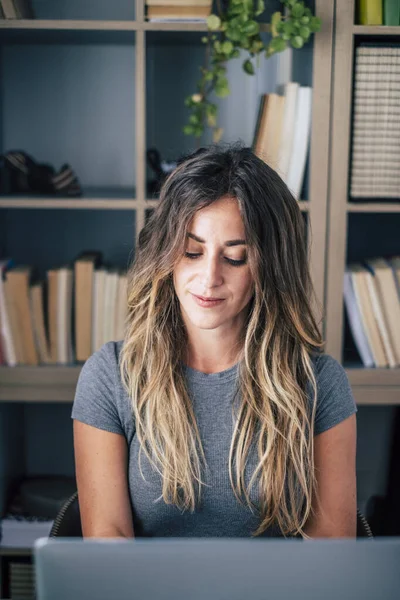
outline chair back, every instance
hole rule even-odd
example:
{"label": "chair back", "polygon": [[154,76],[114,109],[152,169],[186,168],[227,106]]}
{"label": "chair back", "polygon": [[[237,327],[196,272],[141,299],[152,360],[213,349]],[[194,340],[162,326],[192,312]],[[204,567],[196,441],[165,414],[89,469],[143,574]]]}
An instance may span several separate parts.
{"label": "chair back", "polygon": [[[83,537],[82,533],[80,513],[79,508],[78,493],[76,490],[64,504],[60,510],[53,524],[49,537]],[[374,538],[370,527],[366,519],[359,509],[357,509],[357,530],[356,537],[358,538],[365,537]]]}

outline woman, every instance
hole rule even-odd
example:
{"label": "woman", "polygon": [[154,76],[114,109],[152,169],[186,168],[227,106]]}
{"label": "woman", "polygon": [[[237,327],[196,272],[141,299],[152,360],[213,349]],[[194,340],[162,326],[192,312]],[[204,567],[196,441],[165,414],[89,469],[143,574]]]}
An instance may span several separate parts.
{"label": "woman", "polygon": [[163,184],[159,205],[141,233],[129,280],[127,333],[124,342],[108,342],[85,363],[78,382],[73,409],[76,470],[84,537],[183,536],[251,536],[354,537],[356,533],[356,406],[343,368],[331,357],[322,353],[322,340],[310,308],[311,287],[307,257],[304,221],[297,203],[279,176],[248,149],[236,144],[226,149],[217,146],[203,149],[183,160]]}

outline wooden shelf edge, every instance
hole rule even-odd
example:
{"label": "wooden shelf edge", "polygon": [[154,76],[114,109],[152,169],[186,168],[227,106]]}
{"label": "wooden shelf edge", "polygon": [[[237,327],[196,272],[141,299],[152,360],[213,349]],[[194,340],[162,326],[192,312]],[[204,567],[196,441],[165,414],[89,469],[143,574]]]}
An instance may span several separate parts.
{"label": "wooden shelf edge", "polygon": [[400,26],[392,26],[364,25],[353,25],[353,35],[385,35],[389,36],[398,35],[400,36]]}
{"label": "wooden shelf edge", "polygon": [[0,208],[20,208],[43,209],[90,209],[121,210],[127,210],[137,208],[138,204],[138,199],[105,198],[97,199],[77,198],[73,199],[63,198],[49,199],[51,198],[15,198],[9,197],[7,198],[0,198]]}
{"label": "wooden shelf edge", "polygon": [[371,368],[345,368],[349,381],[352,386],[365,386],[380,387],[391,386],[398,387],[400,394],[400,368],[393,369]]}
{"label": "wooden shelf edge", "polygon": [[350,213],[400,213],[400,202],[396,203],[380,203],[376,202],[372,203],[358,203],[348,202],[346,205],[347,212]]}
{"label": "wooden shelf edge", "polygon": [[[24,367],[0,367],[0,401],[5,402],[23,401],[28,402],[72,402],[80,371],[82,367],[78,365],[70,366],[57,366]],[[379,369],[347,368],[346,373],[349,379],[357,404],[371,404],[400,405],[400,369]]]}
{"label": "wooden shelf edge", "polygon": [[137,21],[127,21],[91,20],[50,20],[28,19],[6,19],[0,21],[0,30],[33,30],[40,31],[55,30],[60,31],[64,30],[117,31],[136,31],[140,25]]}

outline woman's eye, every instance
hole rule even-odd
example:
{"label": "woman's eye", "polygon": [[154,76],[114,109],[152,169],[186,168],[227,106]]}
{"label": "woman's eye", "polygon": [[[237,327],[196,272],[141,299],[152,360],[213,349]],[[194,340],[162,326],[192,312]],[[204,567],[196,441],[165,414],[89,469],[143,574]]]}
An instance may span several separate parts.
{"label": "woman's eye", "polygon": [[[239,260],[235,260],[227,257],[223,257],[228,263],[229,264],[233,266],[240,266],[245,264],[246,263],[246,259]],[[200,254],[202,253],[193,253],[185,252],[185,256],[190,259],[195,259],[202,255]]]}

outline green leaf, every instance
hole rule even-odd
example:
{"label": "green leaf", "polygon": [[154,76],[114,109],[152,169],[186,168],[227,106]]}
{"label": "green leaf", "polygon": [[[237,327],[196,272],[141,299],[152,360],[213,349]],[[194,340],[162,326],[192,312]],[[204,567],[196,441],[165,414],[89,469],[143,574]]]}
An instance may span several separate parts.
{"label": "green leaf", "polygon": [[287,47],[287,41],[280,37],[278,38],[273,38],[270,42],[267,49],[267,55],[270,55],[275,53],[276,52],[283,52]]}
{"label": "green leaf", "polygon": [[257,0],[257,6],[255,12],[255,16],[258,16],[264,12],[265,8],[264,0]]}
{"label": "green leaf", "polygon": [[231,41],[225,41],[222,45],[222,52],[227,55],[231,54],[232,51],[234,47]]}
{"label": "green leaf", "polygon": [[296,18],[299,18],[303,16],[304,12],[304,4],[301,2],[296,2],[292,7],[291,11],[291,15]]}
{"label": "green leaf", "polygon": [[304,41],[302,37],[298,35],[294,37],[293,37],[291,41],[291,44],[294,48],[299,49],[303,47],[304,43]]}
{"label": "green leaf", "polygon": [[204,36],[201,38],[201,41],[204,43],[208,43],[208,37]]}
{"label": "green leaf", "polygon": [[221,19],[216,15],[212,14],[207,17],[207,23],[208,29],[213,30],[218,30],[221,24]]}
{"label": "green leaf", "polygon": [[271,18],[271,29],[272,37],[276,37],[278,36],[278,32],[277,28],[281,23],[281,16],[282,16],[280,12],[274,12]]}
{"label": "green leaf", "polygon": [[237,42],[239,41],[241,37],[241,33],[240,30],[235,28],[235,29],[232,28],[226,31],[226,37],[233,41]]}
{"label": "green leaf", "polygon": [[243,29],[242,27],[242,32],[247,34],[248,36],[252,36],[258,33],[259,31],[259,25],[256,21],[252,20],[250,20],[244,24]]}
{"label": "green leaf", "polygon": [[311,34],[311,31],[309,27],[305,26],[304,26],[300,28],[299,33],[302,38],[306,41],[308,40]]}
{"label": "green leaf", "polygon": [[189,123],[193,125],[197,125],[199,123],[200,119],[198,115],[194,114],[191,114],[189,118]]}
{"label": "green leaf", "polygon": [[310,28],[311,32],[315,32],[314,33],[319,31],[321,27],[321,19],[317,17],[313,16],[310,21]]}
{"label": "green leaf", "polygon": [[185,135],[193,135],[194,131],[194,128],[191,126],[190,125],[186,125],[185,127],[184,125],[183,131]]}
{"label": "green leaf", "polygon": [[310,21],[310,17],[305,15],[303,15],[300,20],[300,23],[303,25],[308,25]]}
{"label": "green leaf", "polygon": [[254,67],[252,63],[248,58],[243,64],[243,69],[247,74],[254,75],[255,71],[254,72]]}

